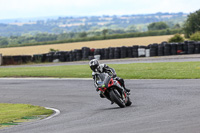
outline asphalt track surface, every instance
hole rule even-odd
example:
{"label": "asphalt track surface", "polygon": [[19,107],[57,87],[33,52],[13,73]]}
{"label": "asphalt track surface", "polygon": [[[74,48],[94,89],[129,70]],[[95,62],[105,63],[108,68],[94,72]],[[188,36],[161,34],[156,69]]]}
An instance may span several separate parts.
{"label": "asphalt track surface", "polygon": [[92,80],[72,79],[0,79],[0,99],[2,103],[24,103],[59,109],[61,112],[59,115],[47,120],[40,120],[32,122],[23,123],[23,124],[3,129],[0,130],[1,133],[103,133],[172,133],[200,133],[200,79],[168,80],[125,80],[127,87],[131,89],[131,98],[133,103],[132,106],[125,108],[120,108],[115,104],[111,105],[108,100],[100,98],[97,92],[95,91]]}

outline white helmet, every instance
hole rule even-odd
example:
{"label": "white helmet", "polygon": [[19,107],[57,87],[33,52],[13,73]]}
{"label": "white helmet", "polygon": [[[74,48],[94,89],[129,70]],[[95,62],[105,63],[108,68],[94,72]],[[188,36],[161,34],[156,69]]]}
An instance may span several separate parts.
{"label": "white helmet", "polygon": [[96,70],[97,72],[97,68],[99,65],[99,63],[97,59],[92,59],[89,63],[91,70],[95,72]]}

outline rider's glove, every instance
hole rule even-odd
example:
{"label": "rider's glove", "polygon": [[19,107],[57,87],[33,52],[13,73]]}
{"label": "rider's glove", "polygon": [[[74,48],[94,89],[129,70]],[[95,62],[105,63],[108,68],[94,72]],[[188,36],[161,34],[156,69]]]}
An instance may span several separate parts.
{"label": "rider's glove", "polygon": [[114,78],[118,75],[115,74],[114,73],[112,77]]}

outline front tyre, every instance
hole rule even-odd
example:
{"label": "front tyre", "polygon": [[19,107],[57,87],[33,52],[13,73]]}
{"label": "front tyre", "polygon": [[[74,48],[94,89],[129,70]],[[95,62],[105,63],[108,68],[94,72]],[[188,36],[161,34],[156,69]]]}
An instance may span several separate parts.
{"label": "front tyre", "polygon": [[127,96],[128,100],[126,104],[126,106],[130,106],[132,103],[129,97],[128,98]]}
{"label": "front tyre", "polygon": [[114,90],[110,90],[110,94],[109,92],[111,100],[116,103],[119,107],[124,108],[126,106],[123,100],[120,95],[116,89],[112,89]]}

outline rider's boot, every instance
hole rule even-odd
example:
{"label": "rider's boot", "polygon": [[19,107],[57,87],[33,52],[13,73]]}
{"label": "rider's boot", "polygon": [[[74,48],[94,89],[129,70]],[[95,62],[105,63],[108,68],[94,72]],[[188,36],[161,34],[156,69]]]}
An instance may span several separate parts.
{"label": "rider's boot", "polygon": [[128,92],[130,92],[130,89],[124,87],[124,89]]}
{"label": "rider's boot", "polygon": [[130,89],[126,88],[124,84],[122,84],[122,87],[127,91],[125,92],[130,92]]}
{"label": "rider's boot", "polygon": [[130,92],[130,89],[126,88],[125,85],[124,80],[123,79],[119,80],[118,78],[118,80],[121,84],[121,86],[127,91],[125,92]]}
{"label": "rider's boot", "polygon": [[101,93],[99,94],[101,98],[105,98],[105,96]]}

